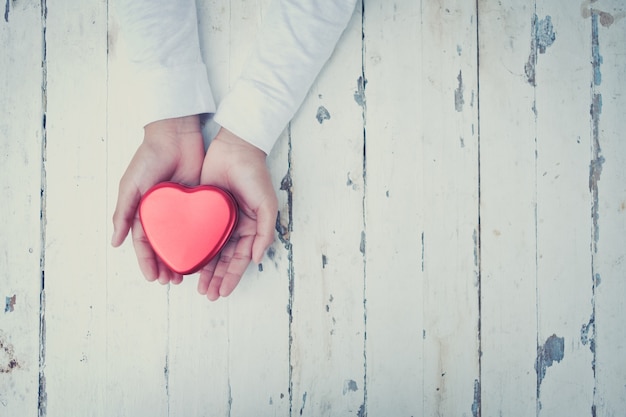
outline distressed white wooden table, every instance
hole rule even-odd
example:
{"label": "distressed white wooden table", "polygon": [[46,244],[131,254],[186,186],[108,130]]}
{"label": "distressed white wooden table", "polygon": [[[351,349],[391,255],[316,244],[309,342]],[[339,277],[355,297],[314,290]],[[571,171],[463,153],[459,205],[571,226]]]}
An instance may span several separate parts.
{"label": "distressed white wooden table", "polygon": [[[7,0],[0,26],[0,297],[6,303],[0,314],[0,417],[135,416],[626,416],[626,6],[622,0],[409,1],[367,0],[360,4],[332,59],[268,159],[281,205],[276,240],[260,267],[252,266],[232,297],[212,304],[195,293],[195,276],[172,288],[146,283],[140,275],[130,243],[115,251],[108,245],[118,180],[142,137],[125,95],[123,41],[118,35],[114,0],[91,2]],[[201,39],[217,99],[222,98],[241,68],[264,12],[265,1],[199,0]]]}

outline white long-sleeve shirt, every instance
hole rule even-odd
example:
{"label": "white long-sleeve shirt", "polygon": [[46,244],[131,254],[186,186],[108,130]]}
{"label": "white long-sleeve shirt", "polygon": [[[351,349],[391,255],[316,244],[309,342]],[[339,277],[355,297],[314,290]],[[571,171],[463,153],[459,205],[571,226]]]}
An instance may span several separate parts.
{"label": "white long-sleeve shirt", "polygon": [[195,0],[120,0],[120,21],[137,78],[131,85],[133,99],[140,109],[141,122],[145,124],[158,120],[195,114],[214,113],[214,121],[269,154],[279,135],[300,106],[318,73],[333,51],[353,12],[356,0],[275,0],[264,18],[256,43],[242,73],[224,99],[216,106],[200,51]]}

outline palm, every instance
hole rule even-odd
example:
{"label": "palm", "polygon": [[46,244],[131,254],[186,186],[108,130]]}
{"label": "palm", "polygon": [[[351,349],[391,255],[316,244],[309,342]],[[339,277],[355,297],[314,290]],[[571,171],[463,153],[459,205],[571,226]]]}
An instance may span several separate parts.
{"label": "palm", "polygon": [[131,228],[133,243],[141,271],[149,281],[157,280],[163,284],[171,282],[176,284],[182,281],[182,276],[168,269],[155,254],[146,238],[137,213],[137,208],[142,195],[155,184],[164,181],[172,181],[196,186],[199,182],[204,152],[202,139],[197,118],[193,118],[192,129],[169,129],[158,121],[154,126],[146,127],[145,139],[135,154],[120,182],[118,201],[113,219],[114,225],[113,246],[120,246]]}
{"label": "palm", "polygon": [[230,240],[225,246],[218,257],[209,262],[202,271],[199,279],[198,290],[201,294],[206,294],[210,300],[215,300],[221,296],[227,296],[235,289],[251,260],[260,262],[264,251],[272,242],[277,209],[276,197],[265,162],[265,153],[233,136],[229,136],[230,132],[222,130],[207,152],[202,170],[201,183],[220,186],[229,190],[238,201],[240,212],[239,222]]}

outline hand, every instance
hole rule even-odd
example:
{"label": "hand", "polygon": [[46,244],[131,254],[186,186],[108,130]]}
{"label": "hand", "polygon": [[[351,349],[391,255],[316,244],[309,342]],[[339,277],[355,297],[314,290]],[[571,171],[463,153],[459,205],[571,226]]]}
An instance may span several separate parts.
{"label": "hand", "polygon": [[111,244],[116,248],[122,244],[131,228],[134,246],[140,269],[148,281],[158,280],[161,284],[173,283],[178,285],[182,280],[182,276],[172,271],[157,257],[147,239],[140,222],[137,209],[142,195],[155,184],[164,181],[173,181],[192,186],[199,183],[204,153],[204,148],[199,115],[157,121],[149,124],[144,128],[144,138],[120,181],[116,208],[113,217],[114,230]]}
{"label": "hand", "polygon": [[265,251],[273,241],[278,202],[267,167],[265,153],[227,130],[222,128],[210,145],[204,160],[201,176],[201,183],[219,186],[228,190],[235,196],[240,210],[238,223],[229,242],[224,246],[219,256],[210,261],[201,271],[198,284],[198,291],[212,301],[230,295],[241,279],[251,260],[260,264]]}

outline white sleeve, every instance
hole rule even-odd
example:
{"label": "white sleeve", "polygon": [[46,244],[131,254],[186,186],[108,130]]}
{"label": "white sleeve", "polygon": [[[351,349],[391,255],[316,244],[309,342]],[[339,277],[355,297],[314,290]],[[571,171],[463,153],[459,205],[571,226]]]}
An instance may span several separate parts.
{"label": "white sleeve", "polygon": [[196,114],[214,113],[216,108],[206,71],[200,52],[195,0],[119,0],[119,10],[121,29],[126,41],[133,70],[133,76],[129,89],[141,121],[144,125],[153,121]]}
{"label": "white sleeve", "polygon": [[275,0],[265,16],[255,47],[240,77],[220,104],[214,118],[216,122],[265,152],[269,153],[281,132],[300,106],[317,75],[332,53],[354,10],[356,0]]}

